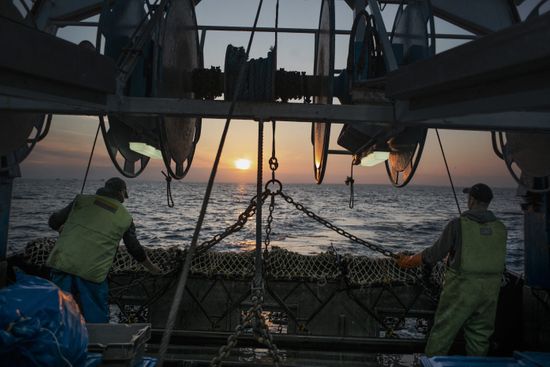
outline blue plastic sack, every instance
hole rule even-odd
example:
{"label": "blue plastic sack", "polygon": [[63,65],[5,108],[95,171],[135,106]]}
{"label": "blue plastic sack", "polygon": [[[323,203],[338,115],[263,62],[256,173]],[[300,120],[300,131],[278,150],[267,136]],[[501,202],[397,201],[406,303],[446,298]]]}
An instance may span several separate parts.
{"label": "blue plastic sack", "polygon": [[69,294],[63,292],[51,282],[41,278],[17,272],[17,283],[0,290],[0,360],[3,366],[84,366],[86,362],[86,352],[88,341],[88,336],[84,321],[74,300]]}

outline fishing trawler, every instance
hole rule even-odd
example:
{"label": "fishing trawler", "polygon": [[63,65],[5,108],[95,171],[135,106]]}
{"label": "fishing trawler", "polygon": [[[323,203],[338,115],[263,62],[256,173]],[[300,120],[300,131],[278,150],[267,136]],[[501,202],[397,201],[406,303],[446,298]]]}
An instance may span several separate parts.
{"label": "fishing trawler", "polygon": [[[253,26],[212,26],[196,24],[195,8],[201,1],[181,0],[137,0],[115,1],[86,0],[14,1],[0,3],[0,109],[3,122],[0,153],[1,207],[0,253],[4,280],[10,202],[13,179],[19,176],[19,165],[48,133],[53,114],[96,116],[109,156],[120,174],[131,179],[143,173],[152,155],[162,157],[169,179],[183,179],[191,168],[203,118],[226,119],[226,123],[190,248],[151,249],[148,256],[163,269],[164,276],[149,275],[120,248],[110,276],[110,299],[122,323],[149,322],[153,331],[142,351],[168,365],[260,365],[333,366],[464,365],[473,361],[418,359],[431,326],[445,266],[419,270],[402,270],[395,265],[393,252],[335,226],[288,195],[276,175],[278,163],[274,150],[269,162],[273,177],[265,182],[259,171],[256,194],[233,225],[211,239],[197,243],[231,119],[254,120],[258,126],[258,167],[263,167],[263,125],[277,121],[311,123],[314,180],[321,185],[330,155],[348,153],[356,165],[384,162],[390,182],[398,189],[410,183],[420,162],[428,128],[491,131],[493,147],[525,194],[525,278],[507,271],[503,278],[491,355],[503,358],[475,360],[480,365],[545,365],[550,351],[550,251],[548,247],[549,184],[550,79],[550,13],[544,14],[548,1],[464,1],[436,0],[396,1],[346,1],[353,22],[350,30],[335,29],[335,1],[310,2],[312,11],[319,12],[318,29],[278,27],[278,9],[274,27],[258,27],[263,1],[259,2]],[[308,257],[270,246],[270,219],[262,223],[262,208],[272,215],[274,199],[286,202],[308,217],[385,257],[341,256],[335,251]],[[277,34],[311,34],[315,43],[313,75],[277,68]],[[203,54],[207,32],[250,32],[247,48],[227,45],[223,67],[204,67]],[[211,252],[212,247],[238,230],[252,217],[257,223],[256,251],[243,253]],[[91,27],[97,30],[96,42],[73,44],[55,36],[62,27]],[[28,263],[42,267],[55,241],[44,239],[30,243],[21,256]],[[249,51],[257,31],[274,33],[274,46],[264,58],[249,59]],[[335,70],[335,35],[349,36],[346,69]],[[436,41],[443,39],[462,40],[463,44],[437,54]],[[435,28],[437,17],[455,25],[460,31],[445,34]],[[339,150],[330,149],[330,131],[340,125]],[[451,351],[463,355],[460,337]]]}

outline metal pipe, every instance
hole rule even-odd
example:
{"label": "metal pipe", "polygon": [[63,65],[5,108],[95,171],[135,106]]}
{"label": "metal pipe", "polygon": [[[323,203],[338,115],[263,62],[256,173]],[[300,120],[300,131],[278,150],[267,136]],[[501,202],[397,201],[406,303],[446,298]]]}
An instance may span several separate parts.
{"label": "metal pipe", "polygon": [[[273,33],[277,32],[280,33],[303,34],[314,34],[318,32],[318,30],[313,28],[295,28],[289,27],[285,28],[265,27],[260,27],[255,31],[266,33]],[[240,32],[250,32],[253,28],[244,26],[228,26],[206,25],[198,25],[196,28],[201,31],[217,31]],[[64,21],[58,20],[51,23],[59,27],[73,26],[80,27],[97,27],[100,22],[94,22],[84,21],[80,22],[76,21]],[[462,39],[466,40],[479,38],[477,35],[467,35],[443,33],[437,33],[434,38],[447,39]],[[351,31],[349,30],[339,29],[334,31],[336,35],[349,35]],[[396,36],[406,37],[406,34],[396,34]],[[428,38],[433,35],[428,34]]]}
{"label": "metal pipe", "polygon": [[[379,338],[328,336],[298,335],[284,334],[274,334],[273,338],[277,345],[289,350],[317,350],[321,349],[325,351],[356,351],[364,353],[374,352],[379,353],[404,353],[423,352],[425,345],[425,340],[421,339],[401,339]],[[175,350],[180,345],[192,345],[205,346],[212,345],[218,347],[225,342],[232,333],[230,332],[193,331],[177,330],[173,334],[171,350]],[[159,340],[162,334],[162,330],[157,329],[153,329],[150,341],[148,343],[148,350],[154,353],[157,349]],[[259,346],[253,335],[249,334],[244,334],[239,339],[239,346]]]}
{"label": "metal pipe", "polygon": [[[475,35],[456,34],[436,33],[433,37],[440,39],[446,39],[467,40],[473,40],[479,38],[479,36]],[[404,38],[425,38],[425,36],[419,36],[409,35],[401,33],[395,33],[394,36],[398,36]],[[428,38],[432,37],[432,33],[426,35]]]}
{"label": "metal pipe", "polygon": [[[305,28],[281,27],[277,28],[273,27],[258,27],[256,30],[257,32],[282,33],[313,34],[316,34],[319,30],[315,28]],[[197,28],[198,30],[221,31],[244,32],[248,32],[252,31],[252,27],[242,26],[227,26],[205,25],[198,25]],[[344,35],[350,34],[349,30],[341,30],[334,30],[335,34]]]}
{"label": "metal pipe", "polygon": [[81,21],[65,21],[58,20],[50,22],[54,25],[58,27],[74,26],[87,27],[97,27],[99,26],[99,22]]}
{"label": "metal pipe", "polygon": [[337,155],[352,155],[354,154],[346,150],[328,150],[328,154]]}

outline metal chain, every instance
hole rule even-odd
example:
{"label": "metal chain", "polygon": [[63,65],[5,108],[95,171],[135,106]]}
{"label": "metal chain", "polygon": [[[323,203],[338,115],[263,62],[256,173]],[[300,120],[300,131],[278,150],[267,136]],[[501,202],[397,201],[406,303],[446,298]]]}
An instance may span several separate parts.
{"label": "metal chain", "polygon": [[[276,171],[279,165],[276,155],[276,121],[272,119],[272,154],[269,160],[269,164],[271,171],[272,175],[272,179],[266,185],[266,191],[270,191],[267,185],[271,182],[275,182],[276,178]],[[264,257],[267,262],[268,251],[271,239],[270,240],[270,236],[272,231],[273,214],[275,206],[275,194],[271,192],[270,193],[271,198],[269,208],[269,213],[267,219],[266,232],[266,236],[264,242],[265,244]],[[277,8],[278,6],[278,0],[277,2]]]}
{"label": "metal chain", "polygon": [[[256,213],[256,195],[250,201],[248,206],[239,216],[236,222],[227,228],[222,232],[215,235],[209,240],[202,242],[197,248],[198,253],[202,253],[208,250],[217,244],[222,240],[228,236],[241,230],[247,222],[249,218],[253,217]],[[261,200],[262,206],[270,192],[264,191],[261,196]]]}
{"label": "metal chain", "polygon": [[272,230],[273,214],[275,206],[275,194],[270,194],[271,199],[270,197],[269,213],[267,219],[267,223],[265,232],[266,236],[264,240],[265,248],[265,252],[267,252],[269,248],[271,240],[270,237]]}
{"label": "metal chain", "polygon": [[295,201],[290,197],[280,190],[279,194],[284,198],[286,202],[295,206],[298,210],[303,212],[309,217],[322,224],[328,228],[347,238],[372,250],[380,253],[388,257],[397,258],[397,255],[379,245],[363,240],[339,227],[333,224],[321,217],[317,215],[305,207],[300,203]]}
{"label": "metal chain", "polygon": [[275,172],[277,169],[279,165],[276,155],[276,147],[275,143],[276,129],[276,121],[272,119],[272,154],[269,160],[269,165],[272,172],[272,180],[275,180]]}
{"label": "metal chain", "polygon": [[[372,250],[392,258],[397,258],[397,255],[381,246],[364,240],[329,222],[323,218],[317,215],[305,207],[300,203],[296,202],[289,196],[283,192],[281,187],[274,195],[280,194],[285,200],[287,202],[295,206],[300,211],[301,211],[311,218],[322,224],[328,228],[347,238]],[[433,290],[426,286],[424,277],[416,275],[410,274],[411,280],[418,281],[418,283],[425,291],[425,295],[433,301],[437,302],[438,297],[433,294]]]}
{"label": "metal chain", "polygon": [[[267,325],[263,312],[262,306],[263,300],[263,288],[254,288],[252,297],[253,305],[245,312],[245,316],[236,327],[234,333],[228,337],[226,345],[224,345],[218,350],[218,355],[211,360],[210,366],[215,367],[220,366],[222,361],[230,355],[231,350],[236,347],[239,338],[247,329],[251,328],[253,332],[255,339],[260,343],[267,346],[273,359],[274,365],[278,367],[281,360],[280,354]],[[256,320],[258,324],[254,324]]]}
{"label": "metal chain", "polygon": [[[293,205],[299,210],[303,212],[309,217],[315,220],[330,229],[347,238],[372,250],[394,259],[398,256],[379,245],[365,241],[320,217],[305,207],[300,203],[296,202],[282,191],[282,184],[277,180],[269,180],[265,186],[265,190],[262,194],[261,200],[262,206],[269,195],[271,197],[268,220],[266,228],[266,237],[264,241],[265,247],[264,254],[266,254],[267,248],[270,244],[272,238],[270,238],[273,216],[275,196],[280,195],[289,203]],[[209,240],[203,242],[197,249],[199,254],[203,253],[214,246],[229,235],[239,231],[247,223],[248,219],[254,216],[256,212],[256,197],[253,197],[244,212],[239,215],[237,222],[230,226],[223,232],[215,235]],[[411,279],[421,286],[425,291],[426,296],[437,303],[438,296],[433,294],[434,290],[426,285],[424,277],[416,275],[410,274]],[[264,257],[265,267],[264,272],[269,273],[267,258],[268,257]]]}

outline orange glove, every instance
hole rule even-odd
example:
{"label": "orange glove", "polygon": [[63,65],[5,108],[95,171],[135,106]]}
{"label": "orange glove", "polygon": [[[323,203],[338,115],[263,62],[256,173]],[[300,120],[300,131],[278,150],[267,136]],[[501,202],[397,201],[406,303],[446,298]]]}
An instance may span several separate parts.
{"label": "orange glove", "polygon": [[402,268],[415,268],[422,265],[422,253],[418,253],[413,255],[397,254],[398,257],[395,260],[398,266]]}

